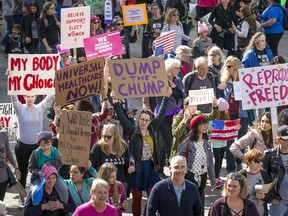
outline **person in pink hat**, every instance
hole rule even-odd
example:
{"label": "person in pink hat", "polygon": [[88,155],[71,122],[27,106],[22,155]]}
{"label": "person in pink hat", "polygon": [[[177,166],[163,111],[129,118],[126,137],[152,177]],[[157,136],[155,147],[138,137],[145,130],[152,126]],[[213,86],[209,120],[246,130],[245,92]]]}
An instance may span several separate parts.
{"label": "person in pink hat", "polygon": [[192,53],[194,58],[202,56],[207,56],[208,48],[212,46],[212,39],[208,37],[209,30],[206,24],[203,22],[198,21],[198,38],[195,39],[193,43],[193,51]]}
{"label": "person in pink hat", "polygon": [[58,55],[59,53],[61,58],[60,63],[60,67],[61,69],[64,68],[74,65],[78,64],[77,63],[77,60],[73,58],[70,54],[70,49],[62,48],[62,47],[60,44],[56,46],[57,51],[58,49]]}
{"label": "person in pink hat", "polygon": [[188,171],[185,178],[193,183],[198,187],[199,193],[201,197],[202,211],[202,215],[204,215],[205,194],[204,193],[206,185],[207,180],[207,176],[209,176],[212,192],[215,188],[215,174],[213,160],[213,156],[210,142],[208,137],[207,130],[207,124],[208,122],[203,115],[199,115],[192,118],[190,122],[190,131],[188,137],[179,145],[178,149],[179,155],[186,157],[187,161]]}

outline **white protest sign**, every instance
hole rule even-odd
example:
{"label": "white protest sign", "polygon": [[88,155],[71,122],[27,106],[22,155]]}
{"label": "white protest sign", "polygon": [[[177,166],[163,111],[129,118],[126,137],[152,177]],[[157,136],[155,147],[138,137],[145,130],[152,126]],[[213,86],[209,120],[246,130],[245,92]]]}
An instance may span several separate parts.
{"label": "white protest sign", "polygon": [[242,100],[241,90],[241,86],[239,81],[235,81],[234,80],[233,85],[235,100],[238,101]]}
{"label": "white protest sign", "polygon": [[14,124],[17,124],[17,119],[14,107],[13,107],[12,103],[1,103],[0,106],[0,122],[4,128],[13,128],[17,125]]}
{"label": "white protest sign", "polygon": [[79,7],[67,8],[61,9],[61,47],[64,48],[69,48],[67,49],[74,48],[82,47],[84,46],[83,41],[84,38],[90,37],[90,6],[86,6],[84,7]]}
{"label": "white protest sign", "polygon": [[215,96],[213,88],[206,88],[208,89],[193,90],[189,90],[189,103],[190,105],[194,105],[209,104],[213,102],[213,99]]}
{"label": "white protest sign", "polygon": [[25,94],[44,95],[55,95],[55,71],[60,68],[60,56],[57,54],[9,54],[8,59],[8,68],[10,72],[8,79],[7,88],[8,95],[21,95]]}

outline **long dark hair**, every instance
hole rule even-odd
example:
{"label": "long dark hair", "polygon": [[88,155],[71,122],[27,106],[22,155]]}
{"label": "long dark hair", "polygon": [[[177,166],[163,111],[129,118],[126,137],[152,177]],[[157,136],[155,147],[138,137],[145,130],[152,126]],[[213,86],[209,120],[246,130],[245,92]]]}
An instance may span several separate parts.
{"label": "long dark hair", "polygon": [[[36,20],[40,17],[40,13],[39,4],[35,1],[31,1],[33,2],[30,2],[27,8],[26,14],[28,14],[35,17],[33,18]],[[36,7],[36,11],[34,15],[31,14],[30,9],[31,5],[32,6]]]}
{"label": "long dark hair", "polygon": [[[190,140],[195,142],[198,141],[199,137],[199,133],[198,126],[201,124],[206,124],[209,122],[205,119],[202,119],[198,121],[193,128],[189,133]],[[209,138],[207,133],[208,132],[204,133],[202,138],[204,139],[202,140],[209,140]]]}
{"label": "long dark hair", "polygon": [[262,117],[264,117],[264,116],[268,118],[269,122],[269,123],[271,126],[272,127],[272,125],[271,118],[271,114],[270,112],[266,112],[261,115],[260,116],[258,120],[259,124],[259,127],[257,128],[260,133],[261,133],[263,137],[264,143],[267,149],[269,149],[273,148],[273,141],[272,128],[268,134],[261,130],[260,128],[261,126],[260,127]]}

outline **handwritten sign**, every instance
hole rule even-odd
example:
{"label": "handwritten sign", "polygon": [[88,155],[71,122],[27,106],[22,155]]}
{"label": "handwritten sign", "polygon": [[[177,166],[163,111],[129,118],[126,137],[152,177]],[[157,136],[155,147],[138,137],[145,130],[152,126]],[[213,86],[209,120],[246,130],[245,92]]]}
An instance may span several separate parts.
{"label": "handwritten sign", "polygon": [[136,25],[147,24],[148,22],[148,18],[146,8],[146,4],[136,4],[134,5],[122,6],[122,12],[123,16],[124,26],[129,26]]}
{"label": "handwritten sign", "polygon": [[168,96],[168,81],[167,76],[165,71],[164,58],[150,58],[148,59],[133,59],[117,60],[109,61],[108,65],[111,77],[112,85],[118,99],[125,98],[134,98],[154,96]]}
{"label": "handwritten sign", "polygon": [[82,47],[84,46],[83,41],[84,38],[90,37],[90,9],[89,5],[84,7],[80,7],[66,8],[61,9],[61,47],[64,48],[69,48],[67,49],[74,48]]}
{"label": "handwritten sign", "polygon": [[0,106],[0,122],[4,128],[14,128],[16,126],[15,123],[17,124],[17,119],[15,111],[13,106],[12,103],[1,103]]}
{"label": "handwritten sign", "polygon": [[58,149],[62,156],[61,161],[62,159],[63,164],[82,166],[86,167],[89,159],[89,155],[91,134],[91,125],[92,123],[91,119],[92,113],[88,112],[72,111],[62,110],[60,119],[61,125],[60,124],[59,142]]}
{"label": "handwritten sign", "polygon": [[104,10],[105,0],[96,0],[98,1],[92,0],[85,0],[84,2],[86,6],[90,6],[91,10],[91,14],[96,15],[100,15],[104,13]]}
{"label": "handwritten sign", "polygon": [[60,68],[60,59],[59,55],[53,54],[38,54],[34,55],[26,54],[9,54],[8,59],[8,69],[10,70],[10,74],[7,85],[8,89],[8,95],[15,95],[32,94],[39,95],[54,94],[55,90],[54,78],[55,78],[54,72]]}
{"label": "handwritten sign", "polygon": [[97,36],[91,37],[84,39],[84,46],[87,59],[90,60],[103,56],[105,58],[106,58],[112,55],[114,56],[123,54],[123,51],[120,37],[120,33],[117,29],[117,31],[114,31],[103,34]]}
{"label": "handwritten sign", "polygon": [[244,110],[250,109],[271,107],[271,105],[276,106],[282,106],[288,104],[288,64],[280,64],[278,65],[271,65],[267,66],[250,68],[240,69],[239,72],[239,79],[241,83],[242,104]]}
{"label": "handwritten sign", "polygon": [[103,71],[105,63],[105,59],[102,57],[96,59],[79,64],[56,71],[55,76],[55,84],[56,92],[55,96],[57,105],[66,105],[75,101],[96,95],[104,86],[104,76]]}
{"label": "handwritten sign", "polygon": [[209,88],[207,89],[193,90],[189,90],[189,104],[192,105],[210,104],[213,102],[214,95],[214,91],[213,88]]}

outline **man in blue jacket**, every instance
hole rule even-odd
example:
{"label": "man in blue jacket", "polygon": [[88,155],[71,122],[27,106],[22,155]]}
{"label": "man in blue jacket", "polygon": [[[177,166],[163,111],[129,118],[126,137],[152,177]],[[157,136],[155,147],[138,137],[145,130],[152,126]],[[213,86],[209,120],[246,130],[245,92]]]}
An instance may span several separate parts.
{"label": "man in blue jacket", "polygon": [[163,180],[157,183],[152,189],[147,205],[147,216],[155,216],[157,211],[161,216],[166,216],[170,215],[177,216],[196,216],[201,215],[201,204],[200,197],[197,186],[189,181],[184,179],[187,172],[187,165],[186,158],[182,156],[178,155],[171,158],[171,164],[169,168],[171,174],[170,178]]}

